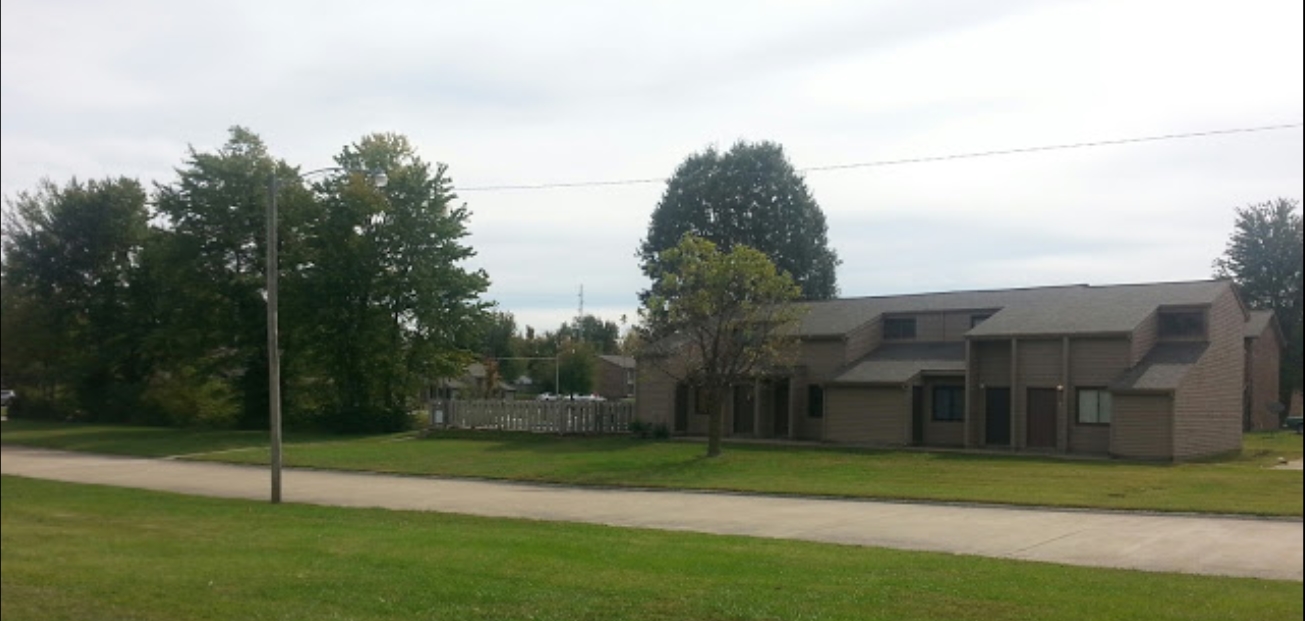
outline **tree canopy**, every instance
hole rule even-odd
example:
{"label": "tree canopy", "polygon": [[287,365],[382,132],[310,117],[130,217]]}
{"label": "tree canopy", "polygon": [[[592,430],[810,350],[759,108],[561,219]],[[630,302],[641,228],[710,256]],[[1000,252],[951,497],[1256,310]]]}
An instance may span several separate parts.
{"label": "tree canopy", "polygon": [[1234,279],[1244,300],[1252,309],[1273,310],[1288,341],[1283,361],[1280,386],[1282,403],[1289,403],[1291,391],[1302,386],[1302,314],[1305,307],[1303,303],[1302,266],[1305,237],[1302,226],[1301,203],[1296,199],[1280,198],[1236,209],[1236,221],[1223,255],[1214,262],[1216,276]]}
{"label": "tree canopy", "polygon": [[[667,270],[662,253],[678,244],[686,233],[708,240],[726,252],[738,245],[750,246],[767,256],[779,270],[788,274],[799,287],[803,299],[828,299],[838,295],[835,270],[839,262],[836,252],[828,247],[826,217],[779,145],[772,142],[739,142],[723,154],[714,148],[690,155],[677,167],[651,217],[648,232],[638,251],[642,271],[657,285]],[[651,289],[640,294],[646,299]]]}
{"label": "tree canopy", "polygon": [[[269,191],[276,191],[280,208],[282,389],[288,424],[316,424],[349,431],[394,430],[408,425],[408,413],[423,381],[457,375],[474,356],[477,327],[485,324],[487,274],[463,266],[475,251],[466,243],[468,208],[458,203],[444,165],[424,162],[404,136],[376,133],[344,148],[334,160],[339,170],[309,186],[294,167],[273,158],[257,135],[237,126],[224,145],[211,153],[191,149],[171,182],[155,186],[152,212],[141,184],[128,179],[41,185],[36,192],[19,194],[6,208],[3,277],[3,361],[6,378],[20,387],[20,410],[52,416],[145,423],[267,426],[268,402],[265,246]],[[356,171],[385,170],[390,183],[379,189]]]}
{"label": "tree canopy", "polygon": [[678,245],[662,252],[663,278],[655,282],[640,311],[645,333],[644,359],[683,383],[700,389],[709,415],[707,456],[719,456],[723,426],[723,407],[728,390],[734,385],[775,366],[783,364],[796,354],[795,325],[800,316],[800,307],[791,303],[800,297],[800,291],[787,273],[780,272],[764,254],[746,245],[737,245],[724,253],[711,241],[685,234]]}

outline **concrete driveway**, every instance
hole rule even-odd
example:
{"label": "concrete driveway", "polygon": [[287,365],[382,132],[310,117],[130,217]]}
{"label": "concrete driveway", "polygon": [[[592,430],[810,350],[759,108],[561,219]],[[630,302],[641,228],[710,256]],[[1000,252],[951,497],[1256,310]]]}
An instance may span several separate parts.
{"label": "concrete driveway", "polygon": [[[287,469],[283,478],[285,502],[429,511],[800,540],[912,550],[923,550],[1089,566],[1301,581],[1305,555],[1305,522],[1286,520],[1009,508],[783,497],[720,493],[601,489],[327,471]],[[169,460],[116,457],[5,446],[0,449],[0,472],[8,475],[232,498],[267,499],[269,486],[267,468]]]}

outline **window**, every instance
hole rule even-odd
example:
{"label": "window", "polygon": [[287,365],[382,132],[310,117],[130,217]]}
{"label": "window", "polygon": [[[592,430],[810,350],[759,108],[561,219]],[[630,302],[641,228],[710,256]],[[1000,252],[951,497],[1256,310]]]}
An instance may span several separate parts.
{"label": "window", "polygon": [[953,422],[964,420],[965,404],[965,392],[963,386],[934,386],[932,393],[932,420]]}
{"label": "window", "polygon": [[975,314],[970,316],[970,328],[974,328],[992,316],[991,314]]}
{"label": "window", "polygon": [[823,417],[824,405],[824,400],[823,387],[816,385],[810,385],[808,388],[808,416],[814,418],[819,418]]}
{"label": "window", "polygon": [[884,339],[914,339],[916,336],[916,320],[912,317],[904,318],[885,318],[883,325],[883,335]]}
{"label": "window", "polygon": [[1159,330],[1159,336],[1163,338],[1178,337],[1203,337],[1205,333],[1205,312],[1199,311],[1163,312],[1158,314]]}
{"label": "window", "polygon": [[1081,388],[1078,391],[1078,399],[1077,422],[1081,424],[1092,424],[1107,425],[1111,423],[1112,405],[1111,393],[1103,389],[1093,389]]}

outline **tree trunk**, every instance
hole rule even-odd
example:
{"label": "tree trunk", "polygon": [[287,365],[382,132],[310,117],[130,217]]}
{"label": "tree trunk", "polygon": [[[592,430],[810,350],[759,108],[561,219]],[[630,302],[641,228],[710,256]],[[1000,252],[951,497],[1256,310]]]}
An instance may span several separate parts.
{"label": "tree trunk", "polygon": [[707,390],[708,399],[709,417],[707,451],[706,457],[718,457],[721,453],[721,449],[723,430],[723,407],[724,401],[721,397],[719,389],[712,387]]}

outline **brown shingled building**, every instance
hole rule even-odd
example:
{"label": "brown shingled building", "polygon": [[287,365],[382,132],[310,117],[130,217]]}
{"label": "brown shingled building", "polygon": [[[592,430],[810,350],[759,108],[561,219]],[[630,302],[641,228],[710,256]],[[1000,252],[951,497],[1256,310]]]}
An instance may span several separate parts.
{"label": "brown shingled building", "polygon": [[[1238,450],[1244,423],[1267,425],[1265,400],[1277,392],[1277,363],[1272,322],[1247,311],[1229,280],[1102,286],[1081,285],[842,299],[808,303],[799,330],[798,362],[736,387],[725,408],[727,436],[757,438],[784,438],[864,445],[993,448],[1029,452],[1097,454],[1140,459],[1178,460]],[[640,419],[665,423],[677,434],[704,435],[708,417],[696,407],[694,392],[650,364],[638,365],[637,406]]]}

